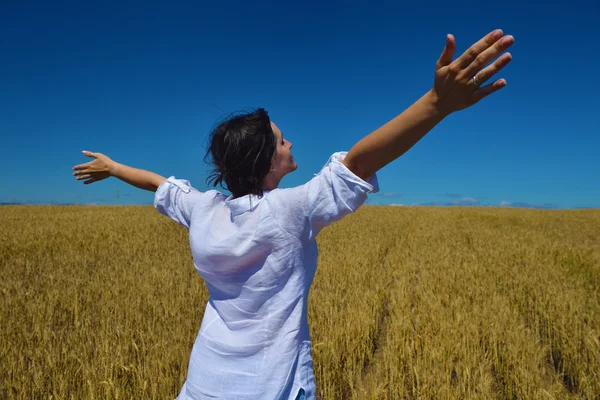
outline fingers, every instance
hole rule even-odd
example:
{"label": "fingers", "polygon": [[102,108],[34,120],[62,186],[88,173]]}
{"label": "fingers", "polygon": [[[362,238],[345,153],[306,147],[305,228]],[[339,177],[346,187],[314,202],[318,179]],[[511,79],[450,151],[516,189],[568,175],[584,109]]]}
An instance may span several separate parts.
{"label": "fingers", "polygon": [[477,73],[476,72],[476,77],[479,84],[486,82],[488,80],[499,71],[507,65],[512,59],[512,55],[509,53],[505,53],[496,60],[490,65]]}
{"label": "fingers", "polygon": [[456,42],[454,37],[452,34],[448,34],[446,38],[446,44],[442,53],[436,64],[436,70],[448,65],[452,62],[453,57],[456,47]]}
{"label": "fingers", "polygon": [[[490,61],[492,60],[509,47],[514,43],[514,39],[512,35],[508,35],[497,41],[492,46],[488,48],[477,56],[461,73],[463,78],[470,79]],[[480,74],[478,74],[478,79],[479,81]]]}
{"label": "fingers", "polygon": [[74,170],[78,171],[83,170],[87,168],[91,165],[91,162],[87,163],[74,166],[73,169]]}
{"label": "fingers", "polygon": [[473,94],[474,103],[478,102],[485,97],[501,89],[506,86],[506,81],[503,79],[499,79],[493,83],[480,88],[476,90]]}
{"label": "fingers", "polygon": [[101,155],[101,153],[96,153],[85,150],[83,150],[82,153],[86,156],[92,158],[98,158],[99,155]]}
{"label": "fingers", "polygon": [[[74,172],[72,176],[76,176],[76,180],[80,181],[83,180],[85,185],[93,183],[98,180],[90,174],[89,168],[94,161],[90,161],[90,162],[82,164],[77,165],[73,167]],[[94,153],[86,150],[82,151],[85,156],[96,159],[103,154],[100,153]]]}
{"label": "fingers", "polygon": [[[90,161],[90,162],[82,164],[77,165],[73,167],[73,170],[81,170],[86,168],[92,164],[92,161]],[[101,153],[93,153],[86,150],[83,150],[82,153],[86,156],[92,158],[97,158],[97,156]]]}
{"label": "fingers", "polygon": [[498,29],[491,32],[485,36],[473,45],[460,56],[455,62],[461,69],[463,69],[470,65],[477,56],[485,50],[494,44],[497,40],[501,38],[503,34],[502,30]]}

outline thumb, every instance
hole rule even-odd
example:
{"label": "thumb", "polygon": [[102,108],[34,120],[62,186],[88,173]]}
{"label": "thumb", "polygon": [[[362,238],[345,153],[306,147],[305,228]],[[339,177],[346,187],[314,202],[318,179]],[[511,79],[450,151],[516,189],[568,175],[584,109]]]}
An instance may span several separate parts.
{"label": "thumb", "polygon": [[86,156],[92,158],[98,158],[96,157],[100,154],[99,153],[95,153],[85,150],[83,150],[82,153]]}
{"label": "thumb", "polygon": [[456,47],[456,42],[454,37],[452,34],[448,34],[446,38],[446,44],[442,53],[439,59],[436,64],[436,70],[448,65],[452,62],[453,57]]}

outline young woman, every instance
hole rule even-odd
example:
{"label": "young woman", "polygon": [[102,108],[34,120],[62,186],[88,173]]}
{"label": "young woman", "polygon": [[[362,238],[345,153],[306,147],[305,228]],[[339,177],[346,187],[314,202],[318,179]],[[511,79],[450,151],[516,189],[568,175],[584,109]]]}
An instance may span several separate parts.
{"label": "young woman", "polygon": [[177,399],[314,399],[316,391],[307,318],[307,301],[317,262],[316,236],[325,227],[357,209],[369,194],[378,190],[376,172],[408,150],[438,123],[451,113],[469,107],[506,85],[505,80],[499,79],[486,86],[481,86],[512,60],[509,53],[500,54],[514,43],[514,38],[496,30],[484,37],[453,62],[456,40],[448,34],[445,49],[437,62],[433,87],[404,112],[358,142],[347,152],[334,153],[317,176],[302,186],[286,189],[277,189],[281,179],[297,167],[291,153],[292,143],[284,139],[281,132],[263,109],[231,118],[217,126],[211,134],[210,154],[214,168],[210,181],[228,188],[231,193],[228,197],[215,190],[200,193],[185,180],[169,178],[121,164],[100,153],[84,152],[92,161],[74,167],[76,178],[88,184],[113,176],[139,188],[156,192],[154,204],[158,211],[189,229],[190,242],[195,266],[205,281],[210,295],[200,330],[192,350],[187,379]]}

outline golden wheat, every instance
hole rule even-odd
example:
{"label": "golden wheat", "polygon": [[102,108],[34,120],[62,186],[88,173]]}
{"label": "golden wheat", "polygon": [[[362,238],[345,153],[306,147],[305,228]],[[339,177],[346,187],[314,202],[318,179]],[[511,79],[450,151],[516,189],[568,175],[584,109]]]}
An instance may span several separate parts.
{"label": "golden wheat", "polygon": [[[319,238],[320,255],[318,271],[311,294],[309,313],[318,390],[320,399],[555,398],[599,398],[600,390],[600,210],[554,211],[478,208],[366,207],[322,232]],[[108,207],[78,206],[13,206],[0,208],[0,321],[0,399],[174,399],[184,381],[191,347],[199,328],[208,294],[201,279],[194,270],[186,231],[147,206]]]}

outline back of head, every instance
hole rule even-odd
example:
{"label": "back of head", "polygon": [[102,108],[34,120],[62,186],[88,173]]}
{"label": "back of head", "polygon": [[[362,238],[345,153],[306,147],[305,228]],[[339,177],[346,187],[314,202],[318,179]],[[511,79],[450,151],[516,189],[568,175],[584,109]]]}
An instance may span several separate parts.
{"label": "back of head", "polygon": [[213,169],[207,181],[214,186],[220,185],[231,192],[234,198],[240,197],[248,194],[263,195],[263,182],[270,170],[272,160],[276,150],[276,141],[268,114],[264,109],[260,108],[253,112],[231,116],[219,124],[210,133],[210,146],[206,153],[205,160],[209,159]]}

